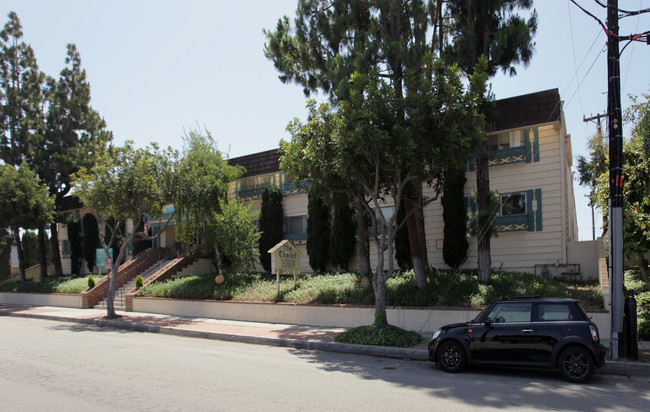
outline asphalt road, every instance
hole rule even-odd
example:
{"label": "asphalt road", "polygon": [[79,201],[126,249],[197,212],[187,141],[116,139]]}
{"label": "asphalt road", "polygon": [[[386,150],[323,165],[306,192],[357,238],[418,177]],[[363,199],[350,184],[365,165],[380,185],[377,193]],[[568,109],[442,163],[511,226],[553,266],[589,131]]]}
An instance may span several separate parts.
{"label": "asphalt road", "polygon": [[262,410],[266,411],[321,410],[389,411],[404,410],[538,410],[631,411],[646,410],[650,400],[650,377],[632,377],[598,374],[586,385],[567,384],[555,371],[473,369],[461,374],[445,374],[428,362],[406,361],[355,355],[310,351],[155,334],[121,331],[93,326],[43,320],[0,317],[0,409],[9,411],[142,410]]}

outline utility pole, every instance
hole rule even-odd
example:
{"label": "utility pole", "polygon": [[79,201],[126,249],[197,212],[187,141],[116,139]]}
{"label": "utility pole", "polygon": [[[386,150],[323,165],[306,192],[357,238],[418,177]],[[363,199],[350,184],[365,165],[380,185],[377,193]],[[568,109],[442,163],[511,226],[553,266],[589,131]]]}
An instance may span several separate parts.
{"label": "utility pole", "polygon": [[[593,115],[588,118],[583,115],[583,122],[595,121],[597,126],[597,133],[600,137],[602,134],[601,121],[600,123],[601,118],[608,118],[608,113]],[[589,204],[591,209],[592,225],[592,240],[596,240],[595,233],[595,214],[593,200],[593,194],[594,190],[592,185],[591,193],[590,191],[589,198],[590,199]]]}
{"label": "utility pole", "polygon": [[595,121],[597,126],[597,133],[600,134],[602,133],[600,118],[608,118],[608,113],[604,113],[602,114],[593,115],[588,118],[583,115],[583,122]]}
{"label": "utility pole", "polygon": [[609,270],[611,302],[610,314],[611,322],[611,355],[613,360],[618,359],[619,345],[619,337],[622,332],[624,307],[623,278],[623,184],[622,161],[622,142],[623,138],[620,87],[620,67],[618,11],[618,0],[608,0],[607,7],[608,63],[608,92],[609,136],[609,181],[610,185],[609,232],[610,266]]}

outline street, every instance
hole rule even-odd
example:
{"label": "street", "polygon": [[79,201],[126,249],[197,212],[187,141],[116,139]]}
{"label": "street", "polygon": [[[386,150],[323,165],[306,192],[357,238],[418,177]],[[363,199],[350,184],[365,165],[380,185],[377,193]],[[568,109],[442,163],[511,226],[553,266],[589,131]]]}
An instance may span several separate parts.
{"label": "street", "polygon": [[458,375],[440,372],[433,363],[291,349],[148,333],[130,332],[70,323],[2,316],[0,320],[0,409],[9,411],[142,410],[283,410],[447,410],[549,410],[630,411],[645,410],[650,400],[650,377],[644,376],[630,377],[596,373],[588,385],[567,384],[556,371],[496,369],[471,369]]}

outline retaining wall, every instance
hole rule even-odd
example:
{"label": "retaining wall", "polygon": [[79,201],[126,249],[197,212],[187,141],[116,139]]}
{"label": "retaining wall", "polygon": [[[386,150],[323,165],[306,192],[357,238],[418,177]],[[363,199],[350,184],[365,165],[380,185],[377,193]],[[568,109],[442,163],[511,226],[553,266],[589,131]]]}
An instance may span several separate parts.
{"label": "retaining wall", "polygon": [[0,292],[0,304],[17,305],[48,306],[78,308],[82,308],[82,298],[80,294],[50,294],[26,293]]}
{"label": "retaining wall", "polygon": [[[228,320],[305,325],[347,328],[372,324],[374,320],[374,306],[322,305],[307,305],[279,303],[222,302],[151,298],[132,298],[134,312],[155,313],[182,316],[224,319]],[[462,308],[387,308],[388,322],[393,325],[427,334],[434,331],[443,325],[463,322],[473,319],[479,312],[479,310]],[[608,311],[588,312],[597,325],[602,338],[607,338],[610,334]]]}

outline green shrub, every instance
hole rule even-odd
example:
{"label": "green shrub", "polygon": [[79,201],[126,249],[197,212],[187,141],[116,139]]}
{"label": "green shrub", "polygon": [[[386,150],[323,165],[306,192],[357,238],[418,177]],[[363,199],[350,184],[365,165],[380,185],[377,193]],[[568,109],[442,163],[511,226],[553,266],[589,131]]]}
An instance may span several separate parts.
{"label": "green shrub", "polygon": [[[361,285],[359,275],[354,273],[340,273],[298,276],[295,287],[292,276],[281,276],[279,296],[277,292],[276,276],[267,274],[239,274],[228,274],[227,282],[216,284],[214,277],[207,275],[186,277],[148,285],[138,291],[138,296],[143,296],[188,299],[272,302],[277,301],[301,304],[355,304],[370,305],[374,304],[373,286],[365,288]],[[426,307],[445,306],[482,307],[494,300],[505,297],[536,295],[551,297],[567,296],[577,298],[588,308],[603,308],[603,299],[598,285],[572,284],[553,279],[545,279],[531,274],[511,273],[495,273],[489,284],[480,286],[475,273],[433,269],[428,269],[427,274],[429,287],[419,290],[413,271],[397,272],[386,282],[386,305],[391,306],[421,306]]]}
{"label": "green shrub", "polygon": [[88,275],[88,289],[91,289],[95,287],[96,283],[94,278],[91,274],[89,277]]}
{"label": "green shrub", "polygon": [[639,271],[626,271],[625,276],[624,285],[627,290],[633,290],[639,294],[636,296],[637,306],[637,317],[638,337],[641,339],[650,339],[650,289],[645,281],[641,277]]}
{"label": "green shrub", "polygon": [[400,347],[409,347],[417,344],[426,342],[425,338],[416,332],[408,331],[392,325],[387,324],[378,326],[373,324],[373,325],[358,327],[349,330],[336,336],[335,341],[339,342],[368,345]]}
{"label": "green shrub", "polygon": [[139,289],[143,287],[143,279],[141,275],[137,275],[135,282],[135,285],[136,289]]}

